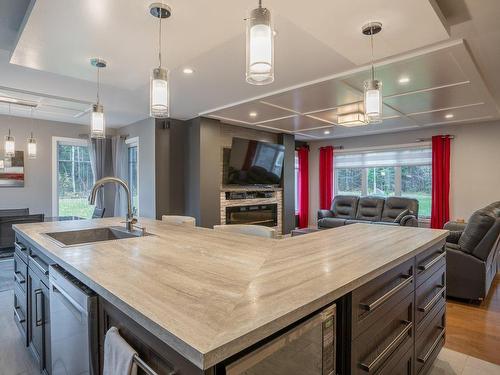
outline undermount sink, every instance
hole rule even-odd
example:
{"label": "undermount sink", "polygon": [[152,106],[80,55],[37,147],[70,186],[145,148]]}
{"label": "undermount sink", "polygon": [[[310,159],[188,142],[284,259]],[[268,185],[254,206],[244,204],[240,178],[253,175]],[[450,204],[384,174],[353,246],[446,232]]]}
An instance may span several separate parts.
{"label": "undermount sink", "polygon": [[44,234],[56,242],[61,246],[73,246],[93,243],[98,242],[116,240],[139,237],[152,235],[143,231],[139,230],[128,231],[124,228],[120,227],[101,227],[96,228],[46,233]]}

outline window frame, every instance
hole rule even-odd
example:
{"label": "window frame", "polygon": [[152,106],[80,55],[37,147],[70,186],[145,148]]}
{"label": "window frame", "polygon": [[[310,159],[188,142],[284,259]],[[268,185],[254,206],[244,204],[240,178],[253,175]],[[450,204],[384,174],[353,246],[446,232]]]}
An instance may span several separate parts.
{"label": "window frame", "polygon": [[137,198],[136,216],[140,216],[140,203],[139,199],[140,195],[140,156],[139,136],[125,139],[125,143],[127,150],[127,182],[130,188],[129,163],[130,165],[129,156],[129,148],[136,147],[137,149],[137,156],[136,154],[137,159],[136,163],[137,175],[137,194],[138,200]]}
{"label": "window frame", "polygon": [[[385,151],[392,151],[390,150],[409,148],[407,149],[424,148],[431,148],[431,142],[418,142],[420,143],[415,143],[400,145],[394,145],[377,147],[359,148],[336,151],[336,154],[354,154],[370,152]],[[402,197],[402,165],[397,166],[392,166],[395,170],[394,191],[394,196]],[[368,193],[368,172],[370,168],[379,168],[382,166],[371,166],[369,167],[351,167],[362,169],[361,179],[361,196],[366,196]],[[335,172],[335,162],[334,164],[333,193],[334,197],[338,189],[338,176]],[[419,217],[419,221],[425,222],[430,220],[430,217],[425,216]],[[431,178],[432,176],[432,164],[415,164],[411,166],[431,166]],[[347,169],[349,168],[342,167],[341,169]]]}
{"label": "window frame", "polygon": [[[58,177],[58,144],[62,143],[66,145],[85,147],[89,147],[88,140],[81,138],[60,137],[52,136],[52,184],[51,188],[52,192],[52,217],[59,217],[59,204]],[[95,176],[93,176],[94,180],[95,183]]]}

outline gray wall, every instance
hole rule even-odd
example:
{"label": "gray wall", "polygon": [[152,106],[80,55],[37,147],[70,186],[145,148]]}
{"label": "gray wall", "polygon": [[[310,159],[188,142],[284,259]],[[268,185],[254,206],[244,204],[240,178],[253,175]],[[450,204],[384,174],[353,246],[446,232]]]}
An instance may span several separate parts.
{"label": "gray wall", "polygon": [[319,207],[319,147],[330,145],[343,146],[346,150],[360,148],[398,145],[413,143],[420,138],[428,138],[434,135],[445,134],[455,135],[455,139],[451,141],[450,211],[451,219],[468,219],[474,211],[490,203],[500,200],[500,121],[473,124],[455,125],[388,134],[354,137],[326,141],[310,142],[309,169],[310,173],[309,220],[311,225],[315,225],[316,214]]}
{"label": "gray wall", "polygon": [[198,225],[210,228],[220,223],[220,191],[222,183],[223,149],[231,147],[232,137],[239,137],[277,143],[277,134],[224,124],[217,120],[205,118],[197,118],[185,123],[188,127],[187,134],[188,144],[185,151],[186,163],[185,183],[186,187],[185,204],[185,211],[187,215],[196,217]]}
{"label": "gray wall", "polygon": [[119,135],[126,135],[130,138],[139,137],[139,173],[138,177],[139,189],[139,217],[156,218],[155,179],[155,119],[148,118],[118,129]]}
{"label": "gray wall", "polygon": [[295,139],[294,135],[288,134],[281,134],[279,137],[279,142],[285,146],[285,153],[282,184],[283,190],[283,234],[289,234],[295,227],[295,160]]}
{"label": "gray wall", "polygon": [[[47,216],[56,215],[52,211],[52,136],[76,138],[81,134],[89,133],[89,126],[79,125],[26,118],[0,115],[0,141],[4,142],[4,138],[10,127],[16,142],[16,150],[24,150],[25,176],[25,186],[21,188],[0,188],[0,209],[7,208],[21,208],[28,207],[31,213],[43,213]],[[37,140],[37,158],[33,160],[27,159],[26,141],[32,130]],[[3,149],[3,143],[0,148]]]}

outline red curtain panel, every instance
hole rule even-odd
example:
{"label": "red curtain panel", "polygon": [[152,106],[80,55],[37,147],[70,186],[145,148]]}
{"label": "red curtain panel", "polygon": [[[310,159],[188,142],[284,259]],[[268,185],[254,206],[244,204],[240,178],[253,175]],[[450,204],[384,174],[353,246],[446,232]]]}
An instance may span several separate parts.
{"label": "red curtain panel", "polygon": [[450,177],[450,137],[446,135],[432,136],[432,200],[431,223],[431,228],[439,229],[443,228],[444,224],[449,220],[449,199]]}
{"label": "red curtain panel", "polygon": [[319,175],[319,181],[320,209],[329,209],[332,201],[333,185],[333,146],[329,146],[320,148]]}
{"label": "red curtain panel", "polygon": [[308,227],[309,198],[309,181],[308,160],[309,148],[306,146],[298,148],[298,186],[299,208],[298,212],[299,218],[299,228],[304,228]]}

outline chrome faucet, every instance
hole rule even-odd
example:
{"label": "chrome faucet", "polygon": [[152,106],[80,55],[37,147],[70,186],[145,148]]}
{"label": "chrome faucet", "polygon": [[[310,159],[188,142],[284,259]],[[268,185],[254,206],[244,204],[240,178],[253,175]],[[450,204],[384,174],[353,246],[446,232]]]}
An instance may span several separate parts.
{"label": "chrome faucet", "polygon": [[95,182],[94,186],[92,188],[91,193],[89,197],[89,202],[91,205],[95,205],[96,196],[99,189],[103,187],[107,183],[116,183],[122,186],[126,192],[127,198],[127,213],[125,222],[127,231],[132,232],[135,224],[137,223],[137,219],[133,216],[131,200],[131,195],[130,190],[126,183],[122,180],[118,178],[114,177],[104,177]]}

